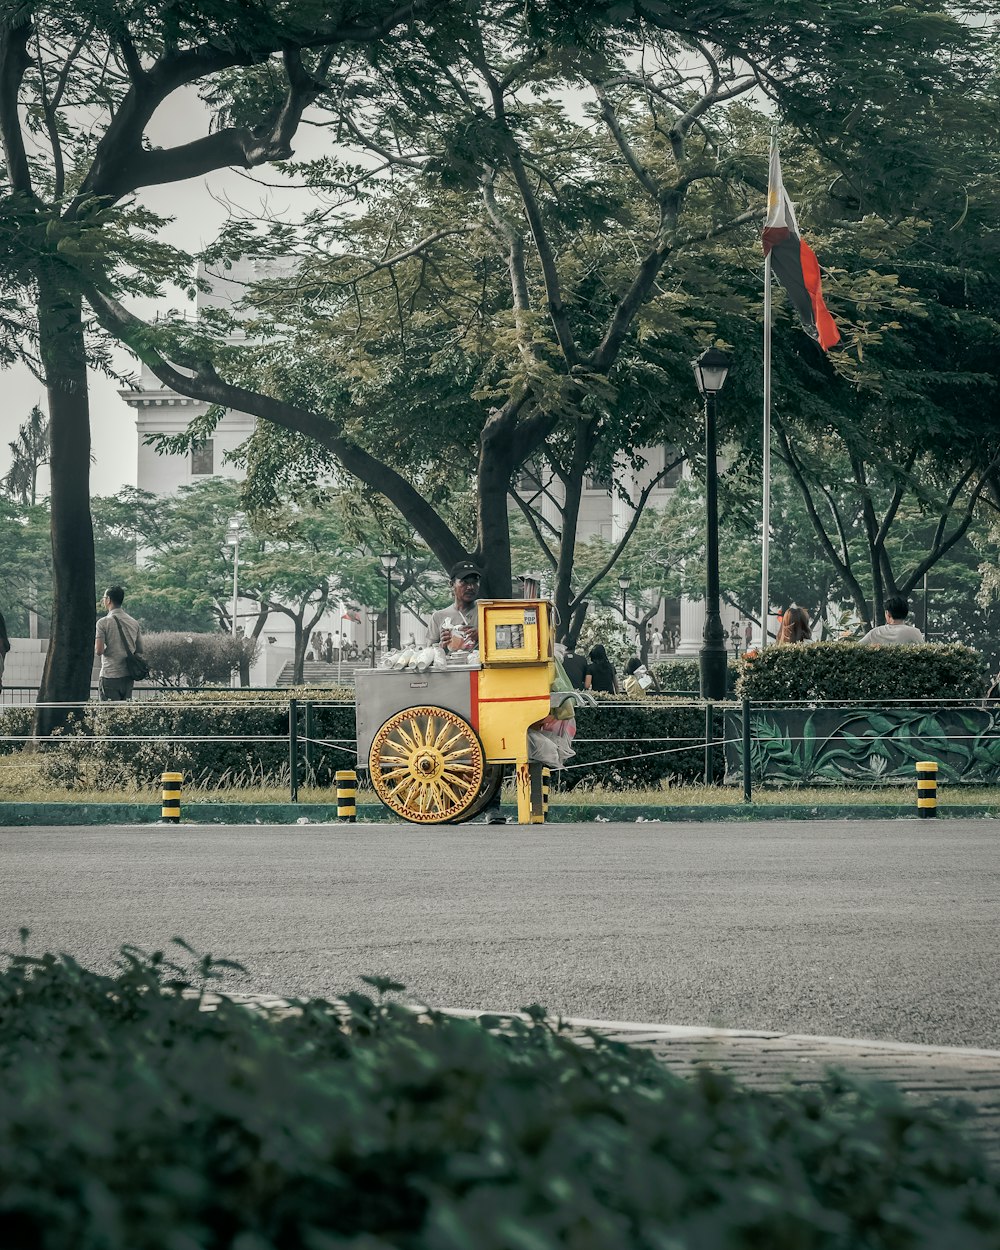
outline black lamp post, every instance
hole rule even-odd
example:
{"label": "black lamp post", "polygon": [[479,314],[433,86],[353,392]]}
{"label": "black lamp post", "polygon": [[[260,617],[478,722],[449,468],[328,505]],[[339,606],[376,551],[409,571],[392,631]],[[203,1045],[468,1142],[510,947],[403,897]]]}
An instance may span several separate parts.
{"label": "black lamp post", "polygon": [[623,618],[623,622],[627,622],[626,607],[626,593],[631,584],[631,580],[627,575],[623,575],[618,578],[618,583],[622,596],[622,604],[621,609]]}
{"label": "black lamp post", "polygon": [[377,636],[377,628],[378,614],[377,610],[371,609],[368,612],[368,616],[371,626],[371,666],[374,670],[376,666]]}
{"label": "black lamp post", "polygon": [[706,505],[707,525],[705,623],[703,634],[703,645],[699,653],[701,696],[706,699],[723,699],[726,692],[727,658],[720,606],[717,478],[717,443],[716,439],[717,397],[724,385],[732,362],[728,354],[715,347],[710,347],[692,363],[699,392],[704,396],[705,410]]}
{"label": "black lamp post", "polygon": [[392,592],[392,571],[396,565],[399,558],[397,553],[384,553],[380,555],[382,565],[386,572],[387,584],[387,649],[391,651],[398,643],[398,639],[394,644]]}

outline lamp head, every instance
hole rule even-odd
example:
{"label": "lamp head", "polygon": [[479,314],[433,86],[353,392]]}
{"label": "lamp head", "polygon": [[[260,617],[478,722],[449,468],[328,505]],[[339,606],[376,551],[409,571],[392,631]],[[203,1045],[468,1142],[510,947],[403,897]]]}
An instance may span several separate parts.
{"label": "lamp head", "polygon": [[398,562],[399,557],[397,553],[382,553],[379,557],[383,568],[387,573],[392,571]]}
{"label": "lamp head", "polygon": [[631,584],[631,579],[626,575],[621,575],[618,579],[619,588],[623,591],[627,591]]}
{"label": "lamp head", "polygon": [[718,393],[723,389],[732,363],[731,355],[712,345],[692,362],[695,377],[699,392],[704,395]]}

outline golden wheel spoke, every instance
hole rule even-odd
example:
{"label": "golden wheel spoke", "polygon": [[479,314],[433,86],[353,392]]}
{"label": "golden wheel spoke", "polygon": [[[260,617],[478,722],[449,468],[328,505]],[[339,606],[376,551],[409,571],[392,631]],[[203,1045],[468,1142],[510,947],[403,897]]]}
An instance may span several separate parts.
{"label": "golden wheel spoke", "polygon": [[369,758],[372,782],[380,798],[393,811],[408,820],[428,823],[459,819],[477,798],[483,780],[484,762],[481,745],[472,728],[457,714],[440,708],[422,707],[401,711],[387,721],[375,736]]}

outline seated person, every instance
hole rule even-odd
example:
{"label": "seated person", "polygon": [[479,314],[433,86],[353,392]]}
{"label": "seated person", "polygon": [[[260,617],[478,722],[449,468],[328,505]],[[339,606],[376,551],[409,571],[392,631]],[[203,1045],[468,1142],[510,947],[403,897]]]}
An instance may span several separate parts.
{"label": "seated person", "polygon": [[657,691],[659,687],[654,675],[649,672],[638,656],[632,656],[626,664],[623,688],[626,695],[631,698],[645,698],[648,693]]}
{"label": "seated person", "polygon": [[907,600],[900,596],[892,596],[885,601],[885,612],[886,624],[875,627],[859,640],[859,645],[915,645],[924,643],[925,639],[920,630],[904,621],[910,609]]}

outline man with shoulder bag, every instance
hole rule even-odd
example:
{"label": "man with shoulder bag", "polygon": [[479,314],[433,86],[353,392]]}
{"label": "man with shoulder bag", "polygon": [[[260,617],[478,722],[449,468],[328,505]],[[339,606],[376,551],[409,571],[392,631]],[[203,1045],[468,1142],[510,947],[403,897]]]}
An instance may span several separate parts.
{"label": "man with shoulder bag", "polygon": [[120,586],[110,586],[103,599],[108,614],[98,620],[94,653],[101,658],[99,693],[101,701],[127,701],[131,699],[135,680],[141,680],[149,675],[149,667],[142,655],[142,637],[139,623],[122,609],[125,590]]}

